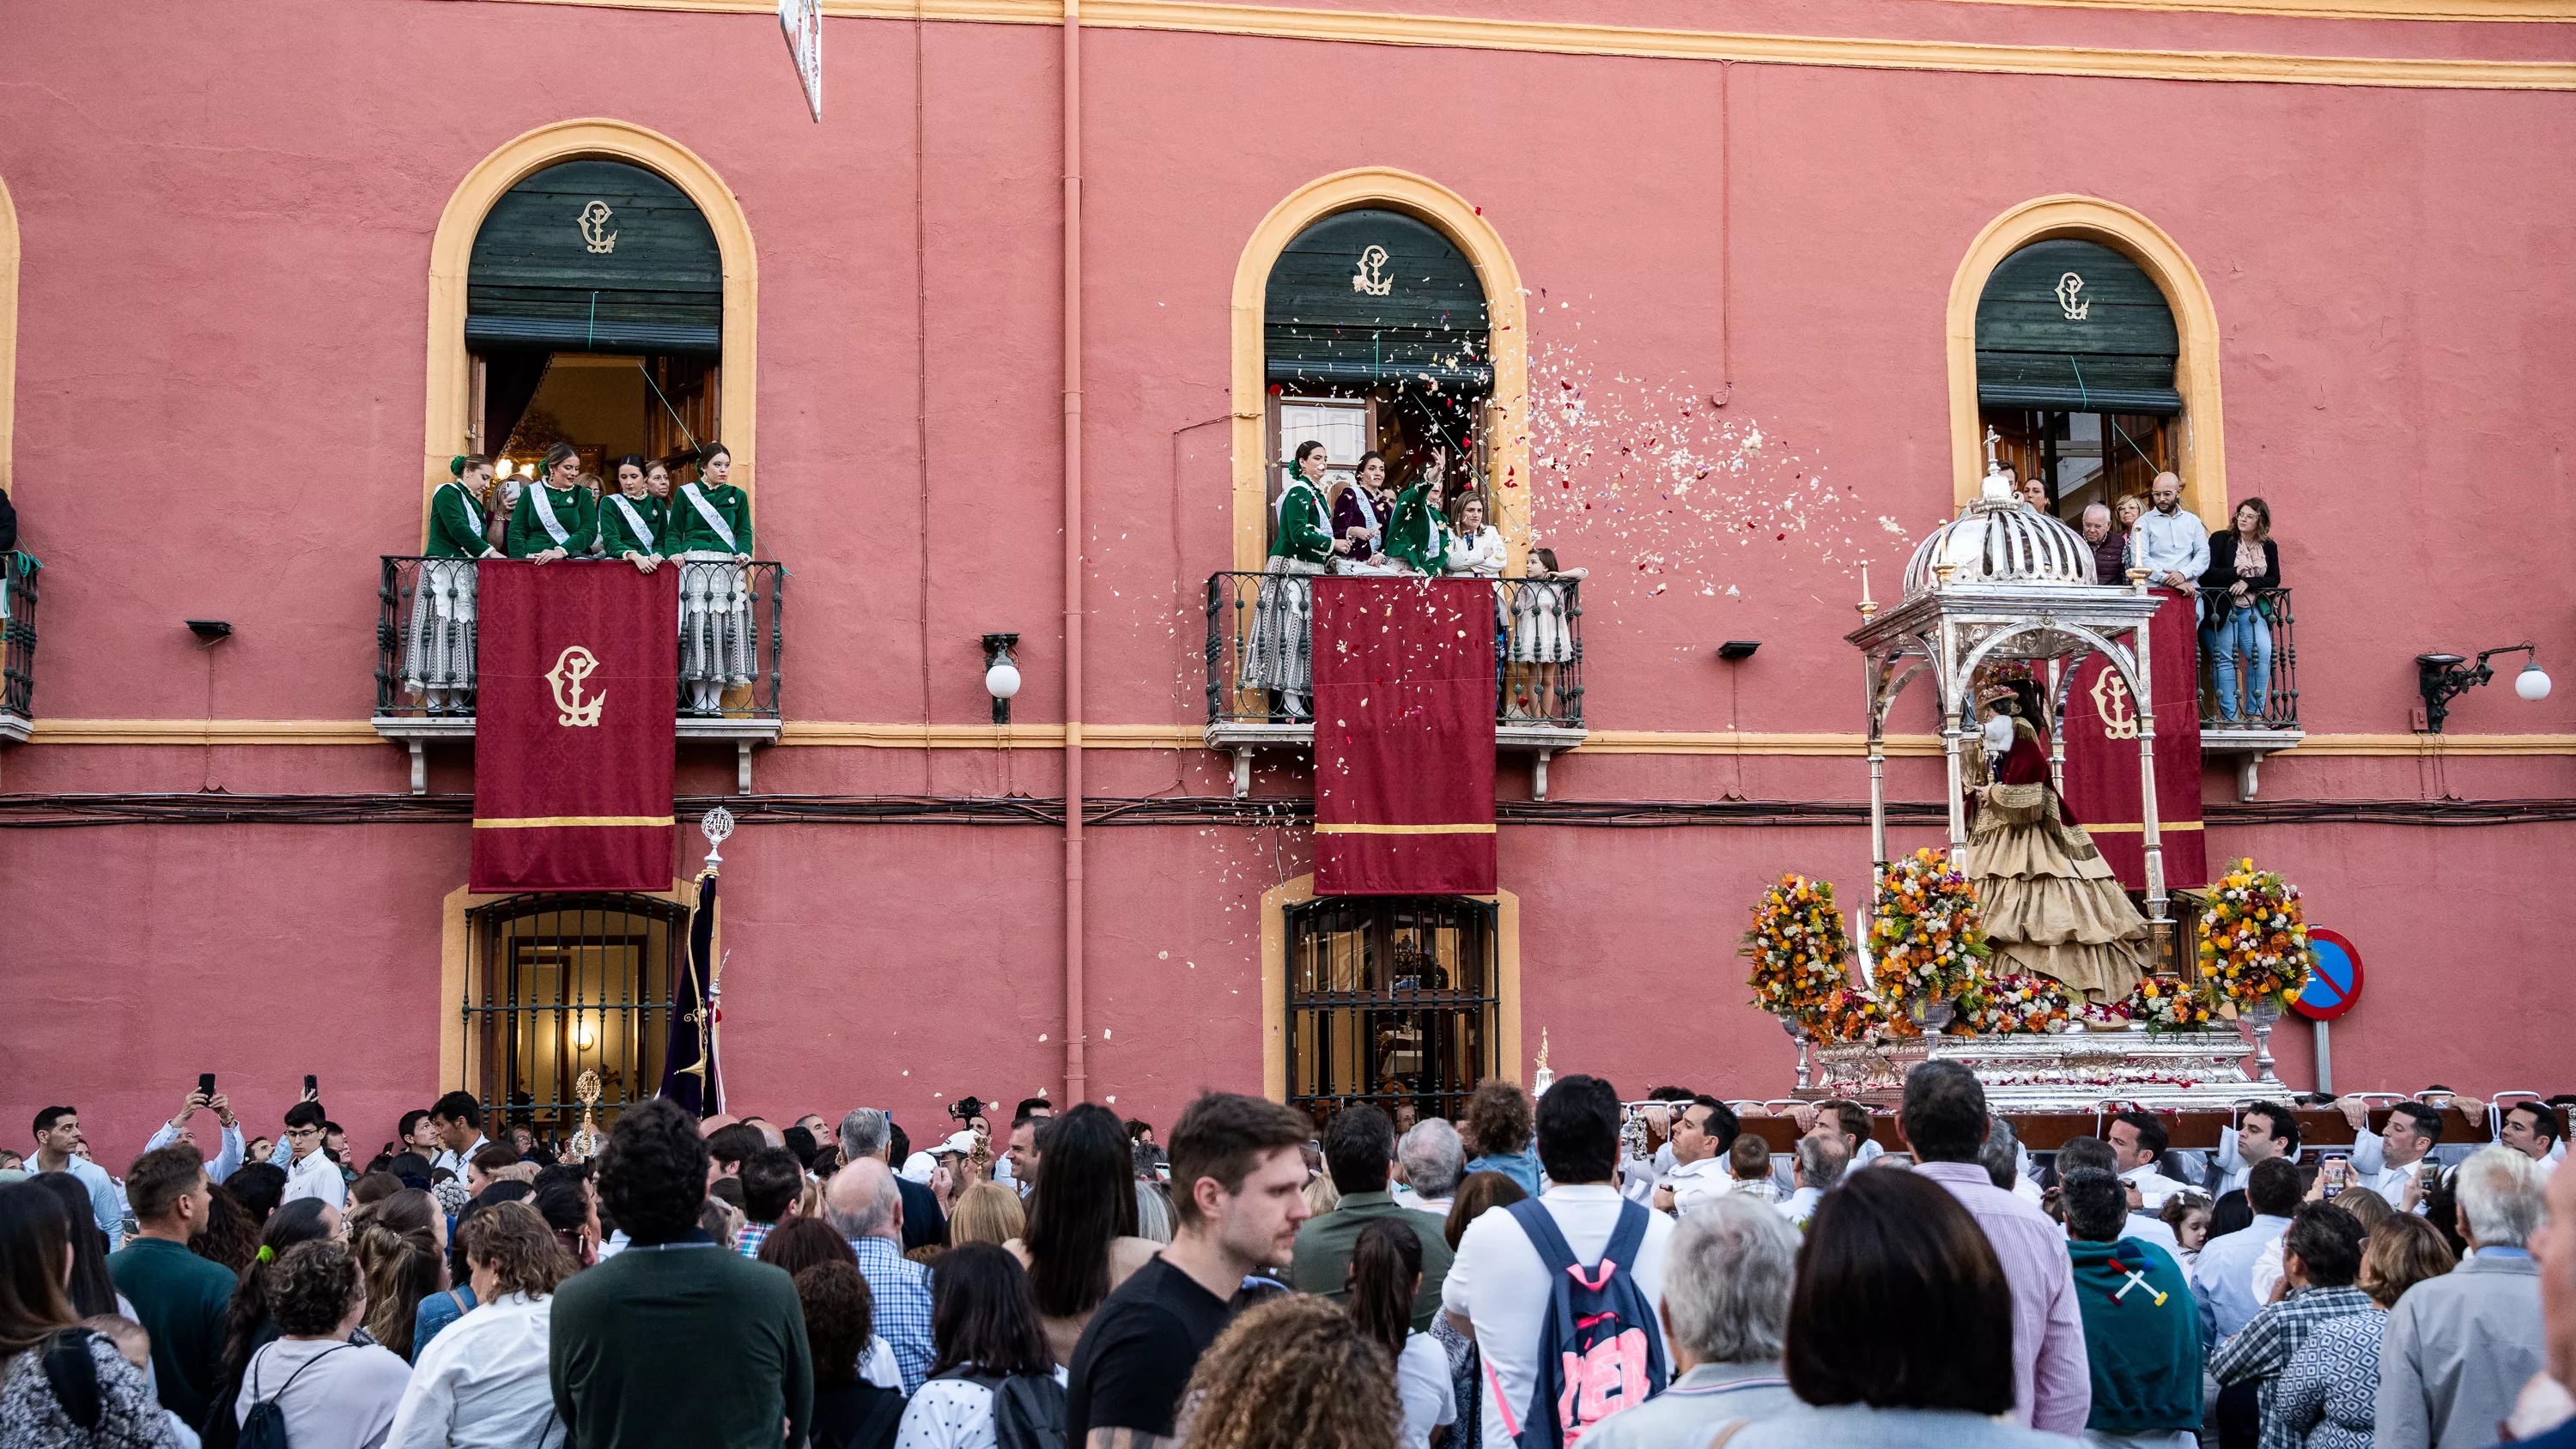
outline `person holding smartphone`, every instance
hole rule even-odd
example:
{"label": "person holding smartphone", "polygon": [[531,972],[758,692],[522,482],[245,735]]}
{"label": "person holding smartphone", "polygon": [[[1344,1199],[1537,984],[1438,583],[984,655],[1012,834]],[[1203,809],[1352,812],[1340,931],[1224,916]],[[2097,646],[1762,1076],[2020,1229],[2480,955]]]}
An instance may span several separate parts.
{"label": "person holding smartphone", "polygon": [[147,1152],[184,1141],[206,1153],[207,1144],[196,1116],[201,1112],[210,1112],[221,1129],[218,1150],[207,1154],[206,1167],[211,1181],[219,1183],[230,1176],[245,1161],[245,1144],[238,1122],[225,1096],[215,1090],[213,1073],[201,1073],[197,1088],[189,1093],[180,1111],[156,1130],[145,1146]]}
{"label": "person holding smartphone", "polygon": [[2391,1107],[2383,1131],[2373,1132],[2369,1127],[2367,1103],[2346,1096],[2333,1103],[2354,1129],[2355,1137],[2350,1166],[2352,1183],[2367,1187],[2397,1205],[2442,1136],[2444,1121],[2440,1108],[2423,1101],[2401,1101]]}

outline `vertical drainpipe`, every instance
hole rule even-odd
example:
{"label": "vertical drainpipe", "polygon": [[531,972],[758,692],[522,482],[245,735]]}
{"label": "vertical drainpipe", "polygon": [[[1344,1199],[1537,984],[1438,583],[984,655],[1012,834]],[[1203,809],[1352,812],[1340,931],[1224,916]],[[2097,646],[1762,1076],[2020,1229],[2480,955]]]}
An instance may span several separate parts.
{"label": "vertical drainpipe", "polygon": [[1063,0],[1063,361],[1065,734],[1064,749],[1065,826],[1064,847],[1065,1104],[1069,1107],[1086,1099],[1084,995],[1083,740],[1082,350],[1079,0]]}

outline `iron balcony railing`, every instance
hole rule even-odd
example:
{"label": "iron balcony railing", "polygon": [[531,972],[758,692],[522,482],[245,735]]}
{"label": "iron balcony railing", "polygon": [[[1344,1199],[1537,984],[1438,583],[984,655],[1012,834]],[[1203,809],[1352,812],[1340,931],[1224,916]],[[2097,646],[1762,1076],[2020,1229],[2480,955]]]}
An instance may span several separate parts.
{"label": "iron balcony railing", "polygon": [[[787,572],[778,561],[756,561],[747,565],[717,562],[670,560],[663,566],[679,570],[681,598],[687,599],[695,588],[719,592],[739,586],[746,593],[753,667],[748,685],[729,685],[723,697],[722,717],[740,719],[779,719],[783,653],[783,590]],[[380,718],[471,718],[475,712],[472,691],[449,692],[435,711],[425,694],[412,692],[414,632],[432,623],[431,602],[420,598],[425,563],[458,563],[411,556],[383,556],[380,582],[376,714]],[[692,714],[688,681],[683,678],[674,705],[682,715]],[[552,565],[548,567],[629,567],[613,561],[594,560]],[[666,622],[675,652],[680,648],[677,617]]]}
{"label": "iron balcony railing", "polygon": [[2253,711],[2249,677],[2256,673],[2254,657],[2239,648],[2237,686],[2239,719],[2232,725],[2226,724],[2216,681],[2216,651],[2213,636],[2205,632],[2201,635],[2202,688],[2200,696],[2201,723],[2204,730],[2222,727],[2266,731],[2300,730],[2290,589],[2277,589],[2255,593],[2252,600],[2271,642],[2272,658],[2264,690],[2264,709]]}
{"label": "iron balcony railing", "polygon": [[42,564],[34,557],[22,551],[0,552],[0,713],[31,720],[38,595],[37,576]]}
{"label": "iron balcony railing", "polygon": [[[1498,724],[1583,728],[1580,581],[1508,579],[1494,580],[1496,645],[1495,716]],[[1210,725],[1279,722],[1279,702],[1242,683],[1242,662],[1252,634],[1263,573],[1223,572],[1210,575],[1206,596],[1206,692]]]}

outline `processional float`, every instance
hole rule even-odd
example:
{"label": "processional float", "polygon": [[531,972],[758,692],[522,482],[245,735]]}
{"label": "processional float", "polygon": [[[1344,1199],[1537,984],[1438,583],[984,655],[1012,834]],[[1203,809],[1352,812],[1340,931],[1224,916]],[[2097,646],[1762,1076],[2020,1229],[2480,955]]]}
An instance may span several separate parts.
{"label": "processional float", "polygon": [[[2050,772],[2063,791],[2066,696],[2081,663],[2098,653],[2136,703],[2146,910],[2154,962],[2172,961],[2175,926],[2165,885],[2153,755],[2156,735],[2147,629],[2161,603],[2141,570],[2121,582],[2097,580],[2091,548],[2076,530],[2016,498],[2010,477],[1993,458],[1990,431],[1988,470],[1979,495],[1917,548],[1906,567],[1901,600],[1884,610],[1869,597],[1864,573],[1860,626],[1846,636],[1864,661],[1873,894],[1890,861],[1885,800],[1886,731],[1891,710],[1908,685],[1925,676],[1936,694],[1947,791],[1947,837],[1955,859],[1969,840],[1967,750],[1978,744],[1975,685],[1988,666],[2019,665],[2042,687],[2050,721]],[[1997,1110],[2090,1110],[2109,1099],[2153,1107],[2222,1107],[2247,1098],[2258,1084],[2274,1084],[2267,1038],[2279,1007],[2248,1013],[2258,1036],[2258,1076],[2244,1070],[2247,1043],[2232,1030],[2156,1030],[2135,1022],[2093,1031],[2071,1021],[2057,1031],[1945,1036],[1937,1006],[1919,1037],[1812,1044],[1818,1082],[1810,1079],[1808,1034],[1797,1018],[1782,1018],[1801,1050],[1800,1096],[1892,1103],[1910,1066],[1928,1058],[1959,1060],[1977,1072]],[[1860,931],[1864,970],[1874,932]]]}

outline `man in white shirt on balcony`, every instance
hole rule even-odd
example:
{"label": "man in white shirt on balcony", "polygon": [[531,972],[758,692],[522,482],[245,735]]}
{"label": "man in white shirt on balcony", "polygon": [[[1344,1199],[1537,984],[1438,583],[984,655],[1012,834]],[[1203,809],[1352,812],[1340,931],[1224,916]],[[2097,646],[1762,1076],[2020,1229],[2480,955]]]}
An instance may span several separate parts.
{"label": "man in white shirt on balcony", "polygon": [[2211,555],[2207,529],[2198,517],[2180,508],[2181,482],[2176,474],[2165,472],[2157,474],[2151,486],[2152,509],[2140,517],[2131,534],[2129,560],[2132,567],[2146,569],[2151,585],[2173,589],[2191,597],[2196,595],[2200,578],[2209,568]]}

